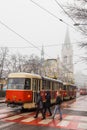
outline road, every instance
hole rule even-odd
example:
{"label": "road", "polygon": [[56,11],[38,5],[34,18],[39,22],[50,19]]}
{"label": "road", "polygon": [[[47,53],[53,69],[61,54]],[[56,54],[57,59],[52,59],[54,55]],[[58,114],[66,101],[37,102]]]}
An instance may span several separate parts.
{"label": "road", "polygon": [[[6,104],[0,105],[0,130],[19,130],[17,129],[26,130],[45,130],[54,130],[52,129],[59,130],[87,130],[87,96],[81,96],[75,100],[67,102],[64,103],[65,108],[63,108],[63,119],[61,122],[59,119],[59,115],[57,114],[54,120],[50,117],[47,115],[45,120],[41,120],[41,115],[40,113],[38,119],[34,119],[35,111],[29,112],[29,111],[22,113],[20,112],[20,108],[14,109],[16,108],[7,108]],[[54,108],[55,107],[50,108],[53,110]],[[3,118],[2,116],[3,114]]]}

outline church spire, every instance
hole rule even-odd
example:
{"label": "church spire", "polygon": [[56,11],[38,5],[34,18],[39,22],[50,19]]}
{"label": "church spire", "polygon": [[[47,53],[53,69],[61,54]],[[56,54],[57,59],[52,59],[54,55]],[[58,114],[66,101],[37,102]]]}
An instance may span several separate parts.
{"label": "church spire", "polygon": [[67,28],[65,38],[63,48],[61,49],[65,48],[69,48],[71,45],[70,37],[69,34],[69,30],[67,26]]}
{"label": "church spire", "polygon": [[70,44],[70,38],[69,34],[69,30],[68,27],[66,33],[65,38],[65,42],[63,43],[67,44]]}
{"label": "church spire", "polygon": [[41,56],[41,64],[44,60],[44,48],[42,44]]}
{"label": "church spire", "polygon": [[68,27],[66,33],[64,43],[62,47],[62,60],[63,64],[66,69],[65,70],[66,75],[69,75],[69,79],[71,74],[72,76],[71,78],[73,79],[73,51],[72,46],[70,42],[69,30]]}

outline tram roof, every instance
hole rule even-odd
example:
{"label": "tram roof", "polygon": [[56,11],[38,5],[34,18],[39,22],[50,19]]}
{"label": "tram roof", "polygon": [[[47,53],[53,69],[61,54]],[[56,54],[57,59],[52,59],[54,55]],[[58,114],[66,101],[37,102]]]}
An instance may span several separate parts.
{"label": "tram roof", "polygon": [[41,77],[47,80],[50,80],[55,81],[60,83],[64,83],[60,80],[51,78],[43,76]]}
{"label": "tram roof", "polygon": [[76,86],[75,84],[67,83],[68,82],[63,82],[63,85],[67,85]]}
{"label": "tram roof", "polygon": [[27,73],[21,72],[17,73],[10,73],[8,76],[8,78],[16,78],[14,77],[21,78],[36,78],[41,79],[41,76],[36,74]]}

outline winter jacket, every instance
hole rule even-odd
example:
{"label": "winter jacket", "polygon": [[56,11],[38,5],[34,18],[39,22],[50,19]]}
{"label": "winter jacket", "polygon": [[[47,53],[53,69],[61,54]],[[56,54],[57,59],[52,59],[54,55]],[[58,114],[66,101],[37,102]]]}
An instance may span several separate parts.
{"label": "winter jacket", "polygon": [[46,107],[50,107],[51,103],[50,99],[51,101],[51,97],[50,94],[47,94],[45,97],[46,100],[45,105]]}
{"label": "winter jacket", "polygon": [[37,102],[36,103],[38,108],[42,109],[43,107],[43,103],[42,98],[39,94],[37,100]]}
{"label": "winter jacket", "polygon": [[62,101],[62,100],[60,96],[57,96],[56,99],[56,103],[54,104],[58,105],[61,105]]}

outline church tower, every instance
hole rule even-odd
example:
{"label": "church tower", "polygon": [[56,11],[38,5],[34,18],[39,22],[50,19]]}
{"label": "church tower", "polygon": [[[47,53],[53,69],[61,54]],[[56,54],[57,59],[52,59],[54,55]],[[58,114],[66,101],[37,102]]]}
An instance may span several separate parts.
{"label": "church tower", "polygon": [[69,31],[67,27],[66,36],[65,34],[65,39],[64,43],[62,47],[62,58],[63,70],[65,74],[65,81],[69,82],[73,82],[73,50],[72,46],[70,42]]}

